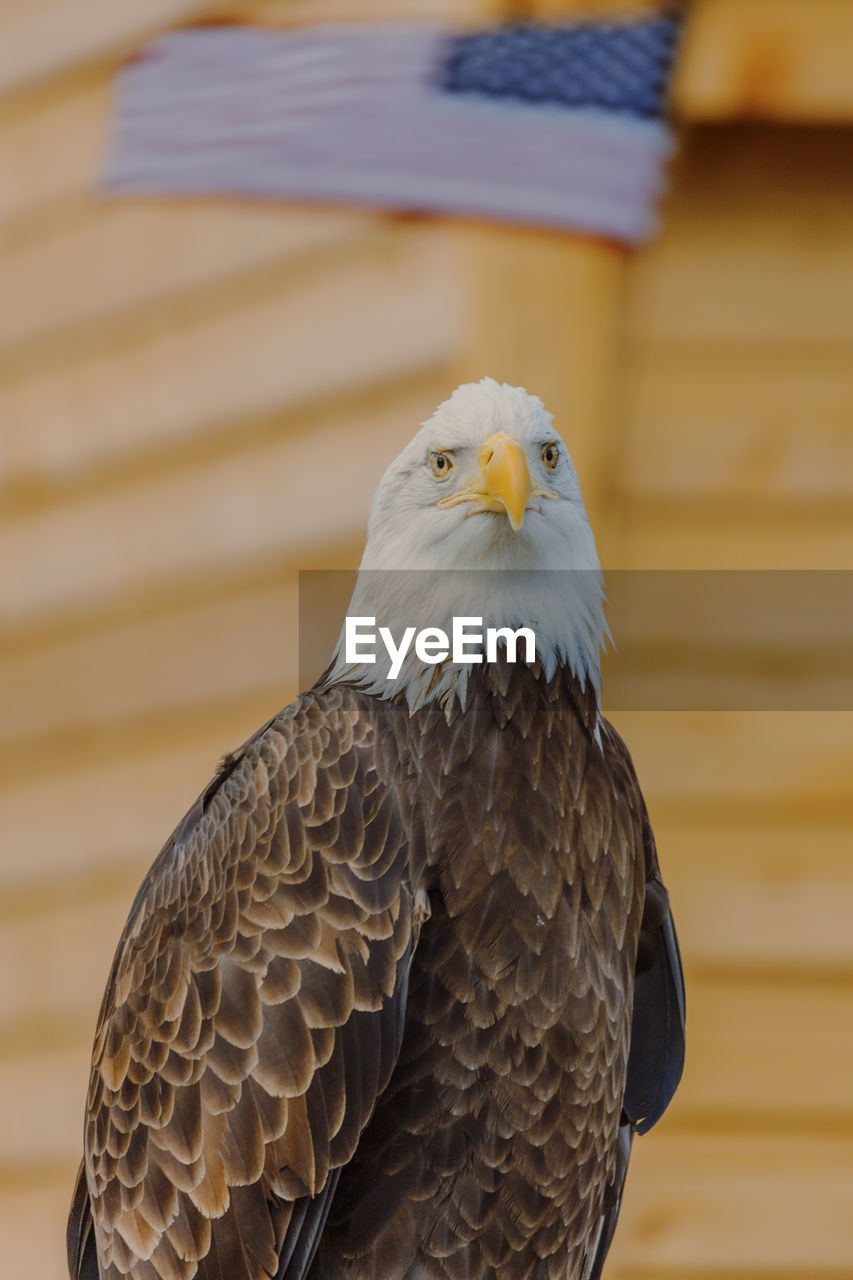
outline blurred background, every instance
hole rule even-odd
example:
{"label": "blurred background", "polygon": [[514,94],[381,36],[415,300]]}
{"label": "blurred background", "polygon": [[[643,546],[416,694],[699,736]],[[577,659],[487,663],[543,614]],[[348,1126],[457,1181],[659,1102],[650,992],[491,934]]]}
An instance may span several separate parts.
{"label": "blurred background", "polygon": [[[221,756],[296,693],[297,570],[357,564],[370,495],[386,464],[455,384],[487,373],[542,395],[575,457],[605,568],[853,568],[853,6],[846,0],[694,0],[673,94],[678,147],[658,239],[633,254],[586,238],[466,222],[225,201],[107,200],[97,194],[120,62],[152,35],[190,20],[223,16],[272,22],[433,19],[463,26],[514,15],[568,16],[567,0],[233,0],[226,4],[171,0],[0,0],[0,681],[0,1233],[5,1274],[52,1280],[64,1274],[64,1221],[78,1160],[91,1037],[113,949],[140,877]],[[688,1061],[682,1089],[658,1129],[637,1143],[608,1280],[848,1280],[853,1273],[853,720],[851,712],[626,712],[615,719],[637,762],[677,915],[688,980]]]}

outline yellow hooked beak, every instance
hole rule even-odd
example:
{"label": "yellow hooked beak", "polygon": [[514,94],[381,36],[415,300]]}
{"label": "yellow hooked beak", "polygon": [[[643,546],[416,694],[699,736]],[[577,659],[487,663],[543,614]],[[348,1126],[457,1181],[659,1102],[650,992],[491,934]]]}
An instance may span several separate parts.
{"label": "yellow hooked beak", "polygon": [[505,510],[514,531],[520,531],[527,503],[533,492],[533,488],[524,449],[515,437],[505,431],[489,436],[483,445],[480,456],[481,482],[477,489],[477,496],[482,498],[486,507],[492,510]]}

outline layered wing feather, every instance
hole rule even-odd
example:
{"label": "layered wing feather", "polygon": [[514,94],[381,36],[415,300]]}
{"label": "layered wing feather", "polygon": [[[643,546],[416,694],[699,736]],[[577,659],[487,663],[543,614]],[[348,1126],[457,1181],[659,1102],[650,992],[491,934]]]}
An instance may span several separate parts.
{"label": "layered wing feather", "polygon": [[619,1215],[634,1133],[646,1133],[664,1113],[681,1079],[685,1050],[685,999],[682,966],[668,894],[661,876],[653,833],[628,749],[613,727],[603,721],[603,748],[613,761],[614,773],[634,794],[642,822],[642,842],[645,870],[645,891],[643,912],[638,940],[630,1043],[621,1123],[618,1136],[614,1174],[606,1190],[599,1227],[583,1280],[600,1280]]}
{"label": "layered wing feather", "polygon": [[340,1169],[350,1158],[399,1053],[409,963],[416,926],[407,837],[399,798],[381,761],[382,745],[369,705],[356,695],[335,689],[301,698],[229,760],[160,854],[137,897],[117,952],[98,1023],[88,1099],[84,1165],[69,1223],[69,1266],[79,1280],[97,1277],[92,1239],[96,1240],[102,1280],[251,1280],[302,1277],[310,1264]]}

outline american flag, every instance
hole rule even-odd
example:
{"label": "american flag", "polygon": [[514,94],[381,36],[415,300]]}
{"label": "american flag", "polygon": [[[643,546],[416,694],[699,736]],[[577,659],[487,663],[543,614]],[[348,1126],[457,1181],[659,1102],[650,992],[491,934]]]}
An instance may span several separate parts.
{"label": "american flag", "polygon": [[425,25],[348,25],[282,30],[222,26],[177,31],[155,41],[120,75],[118,116],[107,184],[114,192],[221,195],[345,203],[404,210],[453,213],[583,231],[631,244],[651,234],[671,140],[661,116],[679,27],[676,11],[648,18],[546,25],[520,24],[464,35]]}

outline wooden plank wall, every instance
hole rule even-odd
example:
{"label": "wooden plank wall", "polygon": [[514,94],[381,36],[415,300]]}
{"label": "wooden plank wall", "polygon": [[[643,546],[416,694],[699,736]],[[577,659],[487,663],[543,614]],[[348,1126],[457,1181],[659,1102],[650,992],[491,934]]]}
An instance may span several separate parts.
{"label": "wooden plank wall", "polygon": [[[457,380],[486,372],[553,383],[567,403],[590,358],[600,372],[583,384],[584,422],[611,425],[594,438],[563,421],[586,477],[605,462],[597,525],[605,561],[613,566],[853,567],[850,465],[853,435],[851,130],[696,126],[686,136],[660,241],[625,270],[614,257],[557,240],[352,214],[211,204],[106,203],[95,194],[116,60],[157,27],[224,11],[219,4],[77,5],[71,25],[59,0],[0,4],[0,649],[3,714],[0,724],[0,1225],[6,1270],[40,1280],[61,1276],[64,1219],[78,1153],[88,1053],[98,1004],[115,940],[140,875],[219,757],[295,692],[295,570],[355,561],[370,493],[387,460]],[[853,1272],[851,1128],[853,905],[850,714],[679,712],[619,715],[647,792],[678,914],[690,985],[690,1060],[679,1102],[651,1137],[638,1144],[609,1280],[840,1280]],[[852,117],[844,91],[806,93],[818,65],[833,79],[841,10],[829,0],[778,3],[705,1],[687,46],[680,101],[691,116]],[[358,16],[472,19],[503,7],[488,0],[359,0]],[[328,18],[352,13],[336,0],[226,6],[256,17]],[[495,260],[516,263],[514,331],[496,317]],[[565,358],[551,331],[530,342],[564,292]],[[769,24],[789,55],[756,75]],[[331,460],[320,496],[306,486],[319,460]]]}
{"label": "wooden plank wall", "polygon": [[[689,1051],[684,1081],[675,1106],[637,1153],[613,1254],[612,1280],[841,1277],[853,1273],[853,1119],[847,1083],[853,1070],[853,935],[846,922],[853,907],[853,712],[746,710],[716,712],[632,712],[615,715],[646,788],[682,938],[688,982]],[[605,537],[605,563],[635,568],[853,568],[853,327],[853,173],[848,162],[852,131],[728,125],[691,129],[684,135],[661,239],[636,259],[628,279],[619,385],[611,439],[614,482]],[[750,670],[745,650],[732,660]]]}

